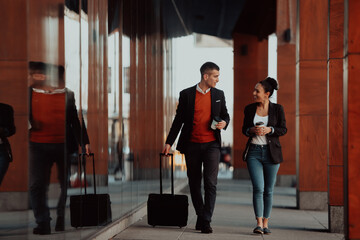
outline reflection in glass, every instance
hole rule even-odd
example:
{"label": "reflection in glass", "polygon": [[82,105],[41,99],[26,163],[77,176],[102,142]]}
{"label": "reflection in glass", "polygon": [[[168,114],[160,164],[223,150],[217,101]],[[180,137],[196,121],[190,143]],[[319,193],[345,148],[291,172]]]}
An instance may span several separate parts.
{"label": "reflection in glass", "polygon": [[[71,225],[70,196],[82,194],[85,187],[90,194],[95,184],[99,193],[110,193],[113,222],[145,203],[149,192],[159,192],[158,153],[163,144],[164,132],[168,130],[168,118],[172,118],[175,105],[172,90],[171,40],[166,40],[161,32],[160,11],[160,0],[142,1],[123,0],[117,1],[69,0],[63,1],[27,0],[27,40],[28,83],[22,91],[28,92],[29,110],[25,107],[24,113],[30,113],[25,126],[21,125],[18,129],[29,130],[29,147],[24,154],[23,161],[29,177],[23,176],[23,196],[30,196],[31,208],[25,199],[22,206],[15,206],[23,211],[4,213],[9,215],[18,216],[15,223],[11,222],[4,228],[10,229],[18,239],[36,238],[37,234],[54,234],[50,238],[69,239],[79,239],[88,237],[104,226],[74,229]],[[96,181],[92,178],[92,165],[88,163],[87,178],[79,170],[78,153],[92,151],[95,155]],[[166,44],[170,45],[163,51]]]}

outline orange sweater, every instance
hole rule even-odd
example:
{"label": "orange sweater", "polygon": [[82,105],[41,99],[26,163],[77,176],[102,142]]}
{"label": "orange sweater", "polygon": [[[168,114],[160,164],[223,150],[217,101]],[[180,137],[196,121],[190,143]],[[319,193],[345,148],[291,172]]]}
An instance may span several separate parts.
{"label": "orange sweater", "polygon": [[30,141],[40,143],[65,143],[65,93],[50,94],[40,93],[33,91],[32,94],[32,117],[33,125],[30,134]]}
{"label": "orange sweater", "polygon": [[193,142],[200,143],[204,143],[214,141],[216,140],[214,133],[214,131],[210,129],[211,119],[211,95],[210,91],[205,94],[199,93],[201,92],[196,91],[194,116],[193,127],[193,128],[190,141]]}

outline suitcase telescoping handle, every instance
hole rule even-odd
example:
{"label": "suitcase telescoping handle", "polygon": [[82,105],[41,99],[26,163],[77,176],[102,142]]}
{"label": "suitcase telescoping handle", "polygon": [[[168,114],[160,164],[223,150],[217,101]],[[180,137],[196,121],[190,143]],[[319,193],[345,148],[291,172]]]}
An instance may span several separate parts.
{"label": "suitcase telescoping handle", "polygon": [[162,153],[160,153],[160,194],[163,194],[162,179],[162,158],[163,156],[168,157],[170,156],[171,160],[171,194],[174,195],[174,185],[173,168],[173,154],[169,153],[166,155]]}
{"label": "suitcase telescoping handle", "polygon": [[93,172],[94,190],[94,194],[96,194],[96,189],[95,172],[94,154],[95,153],[90,153],[89,155],[85,153],[81,153],[79,154],[80,162],[80,171],[81,173],[81,168],[83,168],[85,183],[85,195],[87,195],[86,177],[86,156],[88,156],[92,158],[93,168]]}

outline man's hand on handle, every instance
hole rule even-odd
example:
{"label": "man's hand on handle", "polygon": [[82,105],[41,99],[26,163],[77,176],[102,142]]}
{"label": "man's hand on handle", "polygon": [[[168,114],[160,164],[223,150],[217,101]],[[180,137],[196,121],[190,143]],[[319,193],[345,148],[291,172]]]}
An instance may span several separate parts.
{"label": "man's hand on handle", "polygon": [[86,153],[88,156],[91,152],[90,144],[86,144],[85,147]]}
{"label": "man's hand on handle", "polygon": [[164,148],[162,152],[163,154],[167,155],[169,153],[171,146],[169,144],[165,144]]}

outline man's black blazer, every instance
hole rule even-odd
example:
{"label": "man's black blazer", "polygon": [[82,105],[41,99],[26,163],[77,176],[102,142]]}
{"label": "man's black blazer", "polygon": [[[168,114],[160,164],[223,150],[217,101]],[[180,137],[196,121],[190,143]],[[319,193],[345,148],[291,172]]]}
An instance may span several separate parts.
{"label": "man's black blazer", "polygon": [[[193,127],[194,114],[195,104],[196,89],[196,85],[180,92],[179,102],[177,107],[176,114],[166,141],[166,144],[172,145],[176,139],[179,132],[181,129],[181,132],[178,143],[176,149],[180,151],[181,153],[185,153],[187,147],[190,140]],[[229,123],[230,119],[226,106],[225,96],[223,91],[215,88],[211,88],[210,92],[211,96],[211,116],[212,120],[215,116],[219,117],[227,123],[224,129],[226,129]],[[221,137],[220,130],[216,128],[215,133],[216,140],[221,146]],[[209,124],[209,129],[210,127],[211,121]]]}
{"label": "man's black blazer", "polygon": [[0,128],[2,129],[0,132],[0,137],[6,149],[9,156],[9,161],[12,161],[12,157],[11,148],[9,142],[7,138],[15,134],[16,129],[14,123],[14,113],[13,108],[9,105],[1,103],[0,104]]}
{"label": "man's black blazer", "polygon": [[83,152],[85,152],[85,145],[90,143],[84,119],[81,116],[81,125],[79,119],[77,110],[75,102],[74,92],[66,88],[66,144],[68,153],[73,153],[78,151],[78,147],[81,146]]}
{"label": "man's black blazer", "polygon": [[[287,130],[286,125],[285,114],[283,108],[280,104],[276,104],[269,102],[268,119],[268,126],[274,127],[274,132],[271,134],[266,134],[266,137],[270,152],[271,160],[275,163],[279,163],[283,162],[282,150],[280,145],[279,136],[286,134]],[[257,103],[253,103],[246,106],[244,112],[244,120],[242,130],[243,134],[249,137],[243,156],[244,161],[246,161],[247,154],[252,138],[256,135],[249,135],[247,131],[250,128],[255,126],[253,122],[255,115],[257,107]]]}

